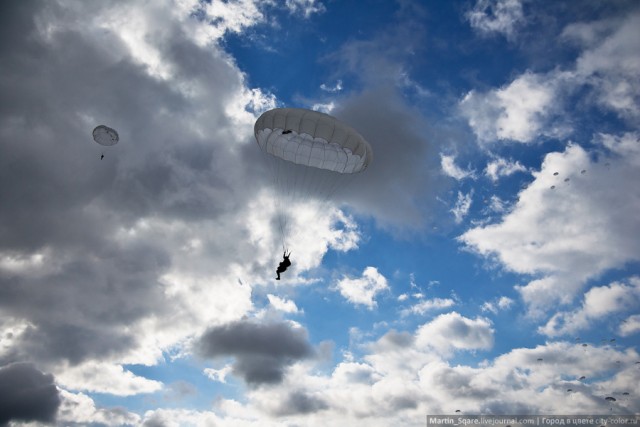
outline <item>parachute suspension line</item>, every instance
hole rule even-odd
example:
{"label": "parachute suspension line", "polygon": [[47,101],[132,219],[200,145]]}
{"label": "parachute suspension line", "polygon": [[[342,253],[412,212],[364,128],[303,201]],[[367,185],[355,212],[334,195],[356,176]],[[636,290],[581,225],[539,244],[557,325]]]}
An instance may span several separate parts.
{"label": "parachute suspension line", "polygon": [[275,210],[275,215],[278,223],[279,231],[279,240],[283,249],[286,251],[287,247],[285,239],[286,219],[283,214],[283,209],[282,205],[283,201],[283,195],[287,188],[287,186],[282,175],[282,160],[267,152],[265,146],[265,150],[261,150],[270,171],[271,179],[273,184],[272,188],[277,193],[273,195],[273,199]]}
{"label": "parachute suspension line", "polygon": [[283,251],[287,249],[286,234],[287,236],[287,221],[288,219],[284,211],[283,201],[284,203],[288,196],[289,187],[286,176],[286,167],[283,160],[272,156],[273,160],[276,165],[276,173],[278,184],[275,189],[277,193],[273,196],[276,202],[276,215],[278,220],[280,235],[280,239]]}

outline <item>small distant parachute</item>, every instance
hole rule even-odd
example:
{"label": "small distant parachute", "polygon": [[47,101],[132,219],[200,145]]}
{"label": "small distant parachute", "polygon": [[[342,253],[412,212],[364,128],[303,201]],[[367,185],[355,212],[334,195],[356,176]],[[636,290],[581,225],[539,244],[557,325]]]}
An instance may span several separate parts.
{"label": "small distant parachute", "polygon": [[[543,361],[543,358],[538,358],[537,361]],[[640,363],[640,362],[639,361],[639,363]]]}
{"label": "small distant parachute", "polygon": [[556,188],[555,185],[553,185],[549,188],[551,189],[555,189]]}
{"label": "small distant parachute", "polygon": [[569,182],[570,180],[570,178],[566,178],[565,177],[564,182]]}
{"label": "small distant parachute", "polygon": [[460,413],[462,411],[458,409],[454,411],[457,413]]}
{"label": "small distant parachute", "polygon": [[614,338],[609,340],[611,341],[609,342],[616,342],[616,339]]}
{"label": "small distant parachute", "polygon": [[117,144],[119,140],[119,136],[116,130],[113,129],[104,125],[99,125],[92,131],[94,141],[99,144],[105,146],[111,146]]}
{"label": "small distant parachute", "polygon": [[586,347],[589,345],[585,343],[584,344],[583,342],[582,347]]}
{"label": "small distant parachute", "polygon": [[623,392],[622,395],[623,395],[627,396],[631,394],[628,392]]}
{"label": "small distant parachute", "polygon": [[604,399],[611,402],[615,402],[617,400],[613,397],[609,396]]}
{"label": "small distant parachute", "polygon": [[582,169],[584,170],[581,170],[581,174],[585,174],[586,173],[586,169]]}
{"label": "small distant parachute", "polygon": [[587,379],[586,378],[586,376],[582,376],[578,379],[581,380]]}
{"label": "small distant parachute", "polygon": [[566,392],[572,392],[574,391],[570,388],[566,390],[568,391]]}
{"label": "small distant parachute", "polygon": [[553,175],[556,176],[560,173],[558,172],[554,172]]}

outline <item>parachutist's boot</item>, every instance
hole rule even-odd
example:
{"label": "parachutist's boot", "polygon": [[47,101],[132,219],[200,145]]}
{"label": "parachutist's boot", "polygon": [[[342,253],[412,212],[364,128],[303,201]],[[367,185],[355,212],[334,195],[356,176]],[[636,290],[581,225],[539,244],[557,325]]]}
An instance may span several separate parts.
{"label": "parachutist's boot", "polygon": [[276,280],[280,280],[280,275],[281,274],[277,273],[278,274],[276,278]]}

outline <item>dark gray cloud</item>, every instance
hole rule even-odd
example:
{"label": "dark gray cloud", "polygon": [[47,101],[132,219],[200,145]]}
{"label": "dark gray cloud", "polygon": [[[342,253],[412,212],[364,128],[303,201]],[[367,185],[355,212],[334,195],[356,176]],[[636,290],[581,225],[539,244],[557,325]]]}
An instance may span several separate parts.
{"label": "dark gray cloud", "polygon": [[321,398],[316,396],[311,395],[301,390],[295,391],[288,394],[286,398],[273,414],[277,416],[283,416],[303,414],[309,414],[324,410],[329,408],[328,404]]}
{"label": "dark gray cloud", "polygon": [[[92,19],[111,8],[125,5],[106,2],[99,5],[27,1],[3,4],[0,16],[0,141],[0,261],[9,259],[25,266],[13,269],[0,267],[0,314],[30,326],[14,340],[15,345],[0,357],[0,364],[21,360],[37,361],[39,366],[64,361],[75,365],[91,358],[102,359],[125,353],[140,344],[133,324],[148,316],[162,317],[176,308],[166,295],[160,278],[173,266],[179,244],[155,230],[137,234],[131,230],[149,218],[164,222],[188,222],[193,228],[237,211],[253,194],[259,181],[253,177],[254,166],[243,157],[252,129],[235,129],[226,107],[243,88],[242,77],[228,57],[210,47],[197,47],[168,11],[148,10],[157,20],[148,29],[164,65],[173,72],[170,82],[152,75],[114,30],[93,26]],[[100,123],[116,128],[120,135],[119,145],[104,148],[92,141],[91,130]],[[205,242],[207,263],[225,268],[231,256],[220,249],[224,242]]]}
{"label": "dark gray cloud", "polygon": [[122,351],[133,345],[137,341],[132,334],[123,330],[122,325],[132,323],[148,313],[162,310],[163,295],[156,276],[168,266],[168,259],[165,253],[150,247],[136,247],[118,246],[98,252],[99,258],[77,256],[62,264],[59,269],[41,277],[14,275],[0,276],[0,308],[5,314],[15,318],[29,319],[31,324],[18,340],[18,348],[8,356],[9,360],[35,360],[42,364],[48,360],[66,360],[73,364],[79,363],[87,357],[104,358]]}
{"label": "dark gray cloud", "polygon": [[368,169],[354,179],[344,191],[344,199],[352,204],[361,212],[372,215],[384,225],[390,225],[396,227],[421,228],[433,220],[438,209],[435,196],[444,184],[440,171],[437,141],[432,141],[427,133],[428,126],[425,117],[404,102],[396,88],[389,86],[385,86],[359,94],[344,100],[332,114],[349,124],[360,132],[371,145],[374,153],[373,161]]}
{"label": "dark gray cloud", "polygon": [[295,328],[285,322],[259,323],[246,319],[228,324],[211,328],[201,337],[197,345],[197,349],[202,356],[211,358],[222,357],[235,357],[233,372],[244,379],[248,383],[256,385],[280,383],[284,376],[286,368],[296,361],[305,359],[314,356],[314,351],[308,340],[306,330],[299,328]]}
{"label": "dark gray cloud", "polygon": [[434,374],[434,381],[453,393],[458,397],[466,397],[481,400],[485,400],[496,396],[501,391],[498,389],[493,387],[481,386],[471,383],[473,376],[473,372],[462,372],[448,367]]}
{"label": "dark gray cloud", "polygon": [[0,368],[0,425],[4,425],[11,421],[33,421],[50,422],[54,421],[61,402],[60,396],[52,375],[42,373],[31,364],[23,363],[15,363]]}
{"label": "dark gray cloud", "polygon": [[372,146],[374,154],[373,163],[343,191],[343,197],[361,212],[374,216],[382,225],[400,229],[410,229],[423,228],[439,216],[441,208],[436,202],[436,195],[446,183],[440,174],[439,155],[440,139],[434,138],[431,126],[424,114],[408,102],[407,91],[414,92],[417,86],[408,79],[412,63],[417,60],[417,55],[424,47],[424,28],[417,18],[424,15],[424,10],[415,2],[402,2],[388,27],[383,29],[372,40],[352,40],[346,43],[326,60],[335,64],[336,79],[348,75],[355,77],[356,84],[365,88],[339,100],[335,109],[330,113],[358,130]]}
{"label": "dark gray cloud", "polygon": [[417,398],[413,396],[404,395],[402,396],[395,396],[390,399],[388,403],[392,411],[396,411],[406,409],[413,409],[417,408],[418,404]]}

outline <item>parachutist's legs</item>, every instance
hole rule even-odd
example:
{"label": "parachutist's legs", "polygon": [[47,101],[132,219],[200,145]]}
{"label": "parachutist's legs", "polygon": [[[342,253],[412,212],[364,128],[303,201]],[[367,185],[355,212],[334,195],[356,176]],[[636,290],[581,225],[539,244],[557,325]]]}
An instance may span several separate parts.
{"label": "parachutist's legs", "polygon": [[277,271],[277,275],[276,280],[280,280],[280,273],[281,272]]}

